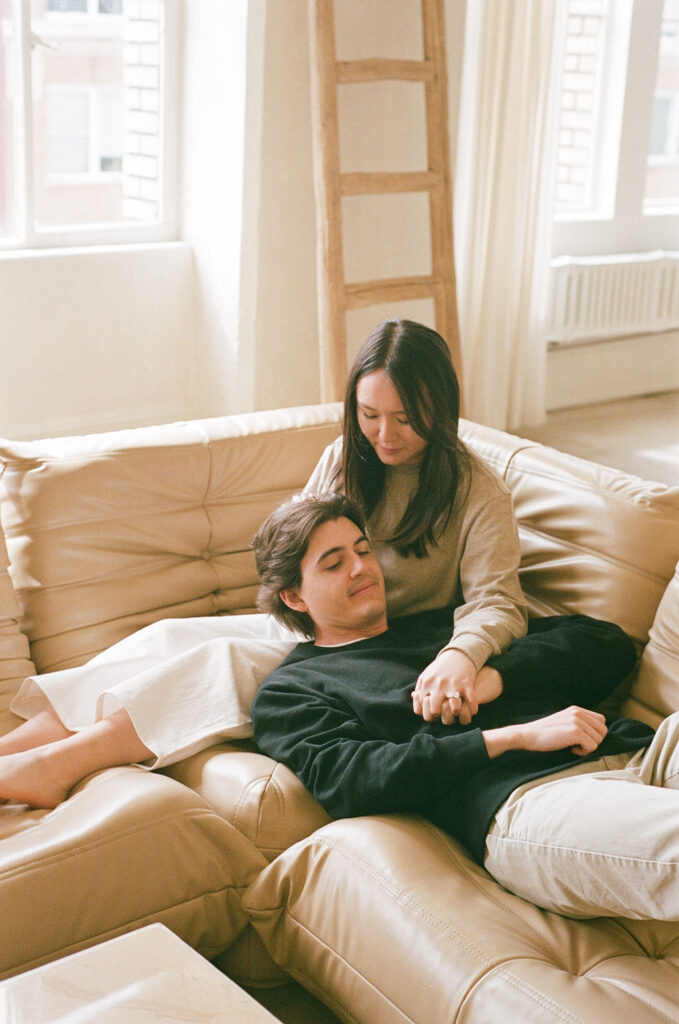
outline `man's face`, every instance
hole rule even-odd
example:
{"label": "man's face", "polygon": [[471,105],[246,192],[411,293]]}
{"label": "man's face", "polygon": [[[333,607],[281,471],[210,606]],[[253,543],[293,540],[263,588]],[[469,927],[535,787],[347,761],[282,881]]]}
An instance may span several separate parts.
{"label": "man's face", "polygon": [[307,613],[315,624],[315,642],[323,647],[383,633],[387,627],[385,591],[382,572],[366,538],[355,524],[345,517],[322,523],[313,533],[301,565],[302,586],[281,592],[282,599],[291,607]]}

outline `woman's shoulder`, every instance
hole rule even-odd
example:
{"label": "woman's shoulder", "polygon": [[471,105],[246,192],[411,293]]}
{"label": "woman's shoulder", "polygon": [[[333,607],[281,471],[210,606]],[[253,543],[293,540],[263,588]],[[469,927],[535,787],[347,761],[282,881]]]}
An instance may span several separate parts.
{"label": "woman's shoulder", "polygon": [[322,465],[334,468],[341,464],[343,457],[343,436],[341,435],[326,447],[319,461],[318,466]]}
{"label": "woman's shoulder", "polygon": [[304,489],[307,492],[323,491],[332,487],[336,482],[337,474],[342,465],[343,439],[341,435],[325,448]]}
{"label": "woman's shoulder", "polygon": [[465,482],[469,497],[473,494],[479,498],[485,495],[488,499],[501,496],[511,495],[510,490],[497,471],[466,445],[460,441],[460,458],[461,476]]}

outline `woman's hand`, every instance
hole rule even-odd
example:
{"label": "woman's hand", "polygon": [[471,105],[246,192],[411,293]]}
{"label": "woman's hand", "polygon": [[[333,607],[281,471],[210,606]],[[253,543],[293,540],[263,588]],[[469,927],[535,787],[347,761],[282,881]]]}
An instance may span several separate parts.
{"label": "woman's hand", "polygon": [[414,712],[429,722],[438,719],[445,725],[450,725],[457,719],[462,724],[468,724],[477,712],[479,703],[475,691],[476,667],[469,657],[458,649],[446,649],[439,654],[435,660],[426,667],[419,677],[412,695]]}

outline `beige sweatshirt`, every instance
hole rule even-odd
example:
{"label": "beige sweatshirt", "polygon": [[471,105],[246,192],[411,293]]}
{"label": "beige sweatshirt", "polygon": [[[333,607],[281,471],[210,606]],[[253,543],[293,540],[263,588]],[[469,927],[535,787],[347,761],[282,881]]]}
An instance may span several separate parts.
{"label": "beige sweatshirt", "polygon": [[[418,484],[419,466],[387,467],[384,496],[367,525],[371,544],[385,576],[389,615],[398,616],[448,606],[455,606],[452,638],[448,646],[461,650],[469,656],[478,670],[490,656],[504,650],[514,638],[526,633],[527,611],[518,576],[520,552],[517,528],[509,490],[495,473],[473,454],[469,453],[471,475],[468,493],[463,505],[454,513],[435,547],[431,545],[426,558],[402,557],[384,538],[391,535],[402,516],[410,496]],[[319,493],[329,490],[335,472],[342,459],[342,437],[324,451],[304,490]]]}

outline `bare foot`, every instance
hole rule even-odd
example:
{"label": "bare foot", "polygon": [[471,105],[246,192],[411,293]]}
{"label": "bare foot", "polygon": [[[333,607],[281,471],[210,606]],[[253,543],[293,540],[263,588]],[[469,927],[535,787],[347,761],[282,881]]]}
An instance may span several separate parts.
{"label": "bare foot", "polygon": [[24,803],[34,808],[53,809],[65,799],[74,783],[70,778],[66,779],[61,776],[49,755],[47,747],[0,756],[0,803]]}

